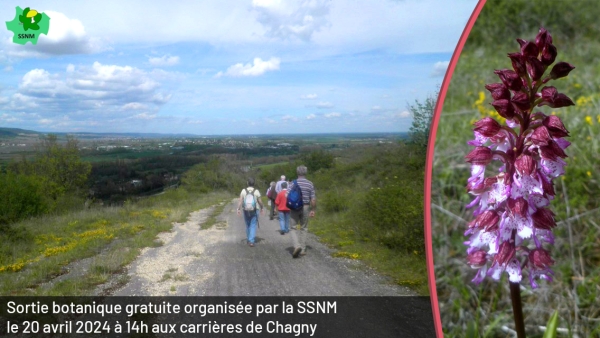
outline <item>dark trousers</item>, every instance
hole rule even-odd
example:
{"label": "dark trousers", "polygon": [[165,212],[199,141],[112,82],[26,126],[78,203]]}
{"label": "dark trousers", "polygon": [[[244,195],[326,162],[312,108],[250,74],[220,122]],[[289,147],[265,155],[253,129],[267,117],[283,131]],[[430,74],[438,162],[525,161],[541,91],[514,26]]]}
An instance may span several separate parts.
{"label": "dark trousers", "polygon": [[275,210],[275,201],[274,199],[270,199],[271,203],[270,218],[271,219],[273,219],[275,216],[276,215]]}

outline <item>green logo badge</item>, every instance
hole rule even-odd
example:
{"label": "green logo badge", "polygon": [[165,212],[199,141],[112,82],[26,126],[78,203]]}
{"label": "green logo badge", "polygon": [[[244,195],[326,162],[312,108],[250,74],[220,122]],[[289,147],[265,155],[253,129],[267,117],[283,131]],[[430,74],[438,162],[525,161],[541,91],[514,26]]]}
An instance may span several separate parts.
{"label": "green logo badge", "polygon": [[48,34],[49,29],[50,19],[45,13],[40,13],[33,9],[28,8],[22,9],[17,6],[15,18],[11,21],[7,21],[6,24],[8,30],[14,32],[13,42],[19,44],[24,45],[29,41],[34,45],[36,44],[40,34]]}

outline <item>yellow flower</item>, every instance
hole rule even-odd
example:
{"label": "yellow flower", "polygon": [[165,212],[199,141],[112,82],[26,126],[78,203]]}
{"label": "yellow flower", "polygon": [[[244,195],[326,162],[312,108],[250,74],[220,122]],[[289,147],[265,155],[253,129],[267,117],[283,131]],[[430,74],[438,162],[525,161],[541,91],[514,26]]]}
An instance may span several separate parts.
{"label": "yellow flower", "polygon": [[588,178],[589,177],[593,176],[592,175],[590,171],[587,171]]}
{"label": "yellow flower", "polygon": [[600,122],[600,115],[597,115],[597,120],[599,124]]}
{"label": "yellow flower", "polygon": [[590,124],[588,125],[593,125],[593,121],[592,123],[593,120],[591,116],[586,116],[585,119],[586,123]]}
{"label": "yellow flower", "polygon": [[573,86],[578,89],[583,87],[582,86],[582,85],[578,83],[574,83]]}

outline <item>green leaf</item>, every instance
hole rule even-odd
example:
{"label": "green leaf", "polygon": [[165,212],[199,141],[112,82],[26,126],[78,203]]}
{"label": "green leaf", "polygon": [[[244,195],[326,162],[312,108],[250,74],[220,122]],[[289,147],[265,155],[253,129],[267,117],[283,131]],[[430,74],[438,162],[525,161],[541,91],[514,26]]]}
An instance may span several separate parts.
{"label": "green leaf", "polygon": [[548,322],[546,328],[543,338],[555,338],[557,334],[558,320],[558,311],[555,311]]}
{"label": "green leaf", "polygon": [[40,13],[36,14],[34,17],[34,21],[35,23],[39,23],[42,19],[42,14]]}
{"label": "green leaf", "polygon": [[479,338],[479,336],[477,328],[477,323],[474,321],[472,321],[468,324],[465,336],[465,338]]}

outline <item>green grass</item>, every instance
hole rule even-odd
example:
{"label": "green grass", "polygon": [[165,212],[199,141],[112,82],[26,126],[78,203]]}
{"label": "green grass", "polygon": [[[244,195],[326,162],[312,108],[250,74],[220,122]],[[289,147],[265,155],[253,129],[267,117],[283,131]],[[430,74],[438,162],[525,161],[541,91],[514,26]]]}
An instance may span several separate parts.
{"label": "green grass", "polygon": [[362,240],[351,229],[348,225],[351,221],[340,215],[326,215],[318,214],[310,223],[311,232],[318,236],[320,241],[334,249],[333,257],[340,257],[359,260],[390,279],[393,283],[411,288],[420,295],[429,295],[427,280],[427,270],[422,253],[400,253],[378,243],[374,243]]}
{"label": "green grass", "polygon": [[[171,230],[173,222],[184,222],[190,212],[213,205],[230,197],[227,193],[219,192],[204,194],[190,193],[183,189],[179,189],[135,203],[129,203],[123,208],[104,208],[85,210],[58,216],[45,216],[32,219],[12,225],[11,232],[0,235],[3,243],[0,258],[0,294],[9,295],[86,295],[98,285],[104,283],[113,275],[122,272],[123,268],[138,256],[141,248],[162,245],[155,240],[158,233]],[[67,273],[66,268],[69,264],[87,258],[91,259],[90,267],[83,277],[66,279],[57,283],[45,284],[56,277]]]}
{"label": "green grass", "polygon": [[[600,281],[600,228],[597,221],[600,205],[600,159],[597,155],[600,148],[600,81],[596,75],[600,69],[596,60],[600,57],[600,45],[595,41],[569,41],[570,45],[578,48],[564,48],[564,40],[555,42],[558,49],[558,61],[566,61],[577,67],[568,77],[550,83],[560,91],[572,98],[577,106],[558,109],[543,107],[537,109],[547,114],[557,114],[571,134],[568,140],[573,144],[566,150],[568,157],[565,177],[555,180],[556,199],[552,201],[551,208],[557,215],[558,226],[554,231],[556,242],[550,251],[554,260],[555,281],[550,283],[541,280],[539,289],[531,290],[526,276],[522,284],[526,287],[522,292],[525,320],[529,337],[541,337],[543,333],[537,326],[544,326],[555,309],[559,312],[559,327],[570,330],[571,336],[590,337],[599,335],[600,291],[597,286]],[[444,331],[447,337],[460,337],[471,324],[475,322],[482,337],[498,337],[507,336],[501,326],[514,327],[508,285],[505,276],[499,283],[488,280],[477,286],[470,282],[476,271],[467,266],[463,232],[472,217],[472,211],[464,208],[473,198],[464,192],[470,168],[463,158],[472,148],[465,143],[473,138],[472,123],[485,116],[496,116],[490,104],[491,97],[483,85],[500,81],[492,70],[512,67],[505,53],[518,51],[518,45],[515,41],[512,50],[499,50],[495,48],[466,46],[456,67],[440,119],[435,146],[432,180],[432,227],[437,290]],[[535,36],[509,36],[513,40],[518,37],[529,40]]]}
{"label": "green grass", "polygon": [[321,241],[337,251],[332,256],[360,260],[380,273],[390,278],[393,283],[411,288],[421,295],[429,295],[423,240],[423,179],[424,153],[418,148],[400,144],[385,146],[373,146],[340,152],[335,168],[318,172],[308,177],[315,185],[317,192],[317,215],[310,222],[311,231],[319,237]]}

